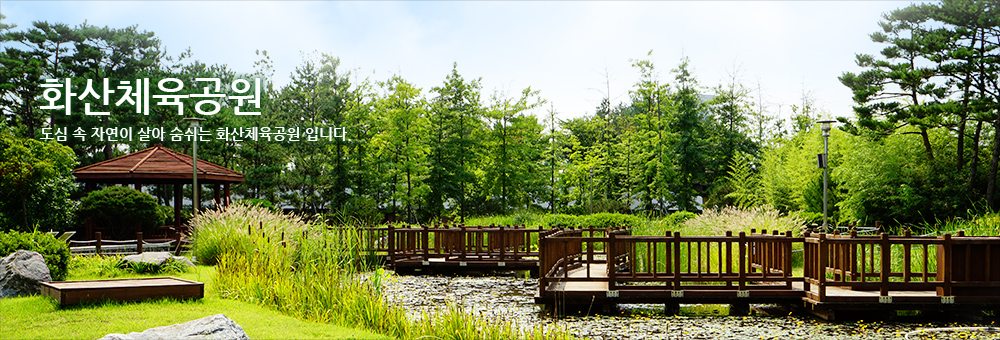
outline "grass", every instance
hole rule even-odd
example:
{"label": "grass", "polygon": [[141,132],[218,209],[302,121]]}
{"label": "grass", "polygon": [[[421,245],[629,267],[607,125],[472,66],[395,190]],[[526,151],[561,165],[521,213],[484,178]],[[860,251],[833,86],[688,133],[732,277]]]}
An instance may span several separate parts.
{"label": "grass", "polygon": [[[255,304],[220,298],[215,292],[213,280],[215,267],[199,266],[185,273],[171,274],[177,277],[204,282],[206,286],[206,297],[200,300],[184,301],[165,299],[134,303],[116,303],[112,302],[61,308],[50,298],[38,296],[0,299],[0,339],[95,339],[111,333],[141,332],[145,329],[185,322],[215,314],[224,314],[241,325],[251,339],[392,339],[385,336],[361,330],[334,325],[304,321]],[[69,272],[71,281],[99,279],[104,278],[98,269],[100,258],[84,258],[76,257]],[[152,276],[125,272],[120,278]]]}

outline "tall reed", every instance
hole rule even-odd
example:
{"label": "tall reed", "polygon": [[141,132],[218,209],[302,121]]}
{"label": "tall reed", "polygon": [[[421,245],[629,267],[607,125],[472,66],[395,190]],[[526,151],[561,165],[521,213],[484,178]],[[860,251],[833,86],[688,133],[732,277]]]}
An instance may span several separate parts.
{"label": "tall reed", "polygon": [[[245,216],[249,214],[275,214],[266,210],[248,210],[241,213],[219,213],[211,216],[229,221],[202,220],[211,231],[198,231],[203,225],[196,225],[195,244],[202,242],[197,237],[204,234],[213,245],[203,247],[214,250],[217,266],[215,282],[220,295],[224,297],[261,304],[304,319],[367,329],[383,334],[406,339],[424,337],[447,339],[547,339],[567,336],[544,328],[522,328],[506,322],[483,319],[459,309],[448,308],[426,318],[411,321],[402,307],[386,304],[383,294],[380,269],[376,269],[370,243],[359,230],[348,227],[332,229],[324,225],[300,225],[290,221],[302,221],[291,217]],[[248,230],[243,225],[248,219],[272,222]]]}

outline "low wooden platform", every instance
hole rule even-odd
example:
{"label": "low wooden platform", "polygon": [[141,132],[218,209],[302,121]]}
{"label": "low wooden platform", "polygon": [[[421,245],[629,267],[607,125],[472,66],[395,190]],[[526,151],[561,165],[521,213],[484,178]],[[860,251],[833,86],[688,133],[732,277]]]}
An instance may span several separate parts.
{"label": "low wooden platform", "polygon": [[609,290],[606,263],[592,263],[570,270],[564,278],[557,278],[535,297],[535,303],[551,306],[558,304],[569,304],[611,305],[624,303],[677,304],[715,304],[778,303],[802,307],[816,315],[828,320],[834,320],[837,313],[850,313],[856,311],[937,310],[977,310],[994,308],[998,301],[987,299],[964,299],[960,297],[951,300],[943,299],[933,291],[889,291],[888,298],[880,297],[880,291],[860,291],[842,287],[827,287],[823,302],[817,301],[818,289],[813,284],[807,292],[802,282],[794,282],[792,286],[759,284],[747,286],[743,295],[734,287],[701,285],[691,287],[687,286],[681,291],[673,291],[669,287],[633,285],[629,286],[617,286],[615,290]]}
{"label": "low wooden platform", "polygon": [[42,282],[41,295],[52,297],[62,306],[106,300],[115,301],[136,301],[168,297],[178,299],[201,299],[204,295],[204,283],[171,277],[107,280],[55,282]]}

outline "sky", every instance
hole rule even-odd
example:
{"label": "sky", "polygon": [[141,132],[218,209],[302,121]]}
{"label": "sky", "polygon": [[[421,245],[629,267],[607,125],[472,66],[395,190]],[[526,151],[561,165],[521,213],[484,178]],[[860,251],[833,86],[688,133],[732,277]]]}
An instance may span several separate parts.
{"label": "sky", "polygon": [[814,99],[816,107],[828,117],[853,116],[851,92],[836,79],[845,72],[860,72],[854,61],[857,53],[876,54],[883,47],[869,40],[883,14],[910,5],[910,1],[579,1],[526,2],[504,1],[112,1],[46,1],[0,0],[0,13],[20,29],[30,27],[33,20],[74,26],[82,23],[117,28],[138,25],[138,29],[156,33],[171,56],[190,48],[195,59],[208,64],[225,64],[237,72],[252,73],[258,50],[266,50],[275,64],[274,83],[287,84],[294,69],[320,52],[340,58],[343,69],[350,70],[356,80],[382,81],[396,74],[428,93],[432,87],[441,85],[455,63],[465,80],[481,78],[484,100],[496,95],[516,98],[526,86],[538,91],[546,103],[537,115],[553,108],[562,119],[590,116],[605,95],[615,103],[629,101],[629,92],[640,77],[633,60],[651,59],[662,82],[672,82],[671,72],[685,56],[704,93],[733,79],[760,93],[769,113],[789,118],[791,105],[801,105],[803,93]]}

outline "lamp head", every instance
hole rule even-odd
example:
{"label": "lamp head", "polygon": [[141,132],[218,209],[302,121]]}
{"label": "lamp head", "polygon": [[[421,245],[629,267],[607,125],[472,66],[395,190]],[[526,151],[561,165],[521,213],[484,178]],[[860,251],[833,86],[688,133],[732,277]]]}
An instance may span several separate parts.
{"label": "lamp head", "polygon": [[822,120],[817,122],[817,123],[821,124],[821,129],[823,133],[823,136],[829,136],[829,133],[832,127],[832,123],[836,123],[838,121],[834,120]]}
{"label": "lamp head", "polygon": [[184,118],[184,120],[190,122],[193,127],[195,127],[199,126],[200,122],[205,121],[206,119],[194,117],[187,117],[189,118]]}

